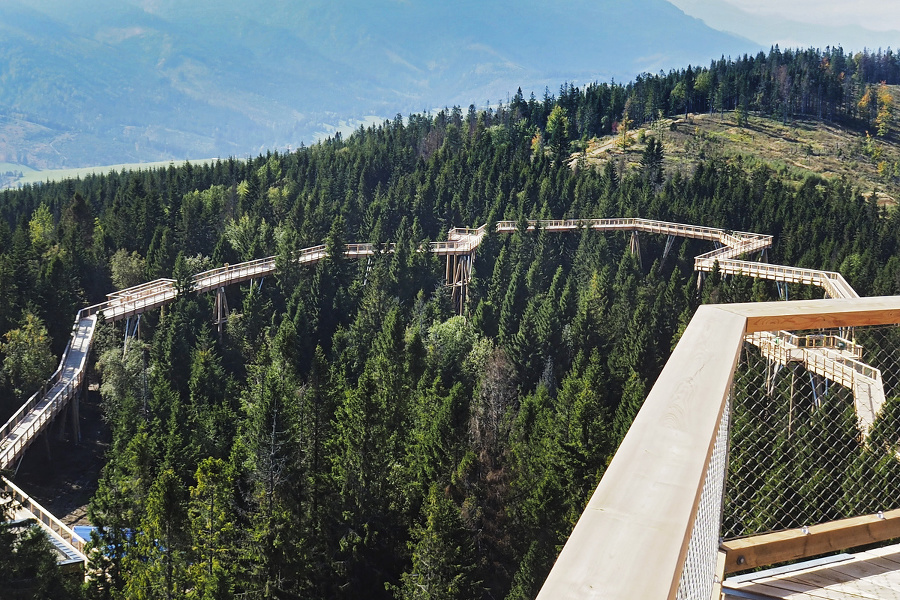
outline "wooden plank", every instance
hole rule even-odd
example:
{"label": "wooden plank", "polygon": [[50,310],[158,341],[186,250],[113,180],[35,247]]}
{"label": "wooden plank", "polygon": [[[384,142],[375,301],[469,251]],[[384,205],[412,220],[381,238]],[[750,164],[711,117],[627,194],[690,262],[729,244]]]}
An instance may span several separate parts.
{"label": "wooden plank", "polygon": [[878,593],[882,598],[886,595],[893,596],[900,596],[900,574],[893,568],[887,568],[881,564],[877,564],[874,560],[867,560],[859,557],[855,560],[832,566],[831,570],[841,573],[857,582],[861,590],[869,590],[873,593]]}
{"label": "wooden plank", "polygon": [[722,593],[722,583],[724,580],[724,573],[726,557],[726,553],[722,550],[718,550],[715,573],[715,577],[710,600],[720,600]]}
{"label": "wooden plank", "polygon": [[[726,587],[734,590],[752,591],[754,586],[767,586],[788,590],[797,594],[806,594],[816,597],[837,599],[852,598],[878,599],[898,596],[894,583],[900,576],[891,566],[887,568],[875,564],[868,558],[860,553],[848,559],[806,566],[802,564],[796,565],[796,569],[778,573],[772,572],[758,573],[759,577],[745,576],[743,581],[737,582],[726,581]],[[884,561],[891,565],[890,561]],[[755,591],[761,591],[759,587]],[[771,589],[766,592],[772,593]]]}
{"label": "wooden plank", "polygon": [[778,580],[768,581],[756,581],[746,582],[736,586],[725,586],[725,594],[730,589],[746,592],[753,594],[780,599],[799,600],[821,600],[824,598],[830,600],[835,600],[835,597],[813,586],[805,586],[805,590],[798,590],[796,585],[786,584]]}
{"label": "wooden plank", "polygon": [[757,582],[752,586],[740,589],[748,591],[756,591],[772,595],[779,590],[781,595],[775,597],[795,600],[793,599],[807,598],[819,600],[855,600],[866,599],[867,597],[828,587],[810,583],[788,577],[776,579],[768,579]]}
{"label": "wooden plank", "polygon": [[873,549],[858,553],[857,554],[865,557],[870,560],[876,560],[895,565],[893,569],[900,571],[900,546],[894,545],[881,548]]}
{"label": "wooden plank", "polygon": [[781,578],[780,582],[787,587],[793,584],[815,586],[833,593],[832,597],[843,598],[861,598],[869,600],[883,600],[885,593],[890,591],[882,587],[869,585],[859,579],[828,568],[796,573]]}
{"label": "wooden plank", "polygon": [[728,541],[722,544],[727,553],[726,562],[726,574],[771,564],[796,560],[900,537],[900,509],[883,513],[883,519],[877,515],[868,515],[810,526],[807,533],[800,529],[793,529]]}
{"label": "wooden plank", "polygon": [[590,599],[672,598],[677,589],[692,524],[703,481],[744,334],[744,318],[711,306],[700,306],[646,400],[556,562],[537,598],[544,600],[573,598]]}
{"label": "wooden plank", "polygon": [[900,323],[900,296],[842,299],[808,300],[758,303],[744,303],[713,305],[720,309],[747,317],[746,333],[762,331],[818,329],[836,327],[893,324]]}

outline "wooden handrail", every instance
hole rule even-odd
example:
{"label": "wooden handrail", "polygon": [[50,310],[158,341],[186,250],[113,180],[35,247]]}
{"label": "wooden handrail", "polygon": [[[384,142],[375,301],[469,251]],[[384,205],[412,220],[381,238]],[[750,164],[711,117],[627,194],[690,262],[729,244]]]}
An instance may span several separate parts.
{"label": "wooden handrail", "polygon": [[568,598],[596,598],[617,599],[673,597],[676,592],[708,462],[743,341],[745,317],[712,306],[700,306],[648,396],[556,562],[538,597],[545,600]]}
{"label": "wooden handrail", "polygon": [[775,532],[727,541],[721,545],[726,552],[725,573],[732,573],[777,563],[804,559],[841,550],[847,550],[864,545],[881,542],[900,537],[900,509],[872,515],[861,516],[814,525],[804,528]]}
{"label": "wooden handrail", "polygon": [[717,305],[700,306],[644,403],[557,560],[538,597],[542,599],[629,598],[674,598],[679,584],[708,461],[745,334],[762,331],[800,330],[900,323],[900,296]]}
{"label": "wooden handrail", "polygon": [[4,477],[0,477],[0,487],[5,487],[10,493],[13,500],[33,515],[41,526],[57,536],[74,549],[82,560],[86,561],[84,554],[84,548],[85,540],[53,515],[11,482]]}

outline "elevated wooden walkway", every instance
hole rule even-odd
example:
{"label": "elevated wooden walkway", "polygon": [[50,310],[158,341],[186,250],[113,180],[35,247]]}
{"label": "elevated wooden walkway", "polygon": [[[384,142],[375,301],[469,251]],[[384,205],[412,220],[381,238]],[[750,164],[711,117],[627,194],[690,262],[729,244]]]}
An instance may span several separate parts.
{"label": "elevated wooden walkway", "polygon": [[84,553],[84,544],[87,542],[78,535],[16,486],[4,478],[0,483],[0,489],[4,489],[9,495],[13,510],[13,521],[20,521],[35,520],[48,535],[48,538],[59,556],[58,561],[61,565],[73,565],[84,566],[88,562]]}
{"label": "elevated wooden walkway", "polygon": [[784,331],[772,332],[759,332],[748,335],[747,340],[760,349],[763,356],[779,365],[785,366],[793,362],[799,363],[808,371],[853,391],[859,429],[865,438],[886,399],[880,370],[861,362],[862,348],[851,341],[834,335],[800,336]]}
{"label": "elevated wooden walkway", "polygon": [[[159,279],[111,293],[106,301],[82,309],[76,317],[72,336],[56,371],[39,392],[33,395],[0,430],[0,469],[12,469],[25,450],[61,411],[72,405],[73,421],[77,423],[77,399],[81,389],[97,316],[102,313],[106,320],[115,321],[136,316],[174,301],[179,293],[175,279]],[[526,226],[530,230],[537,228],[560,233],[584,231],[647,233],[677,237],[705,240],[720,245],[717,249],[695,258],[695,270],[709,272],[717,263],[722,274],[737,274],[789,283],[801,283],[821,287],[831,298],[854,298],[859,297],[838,273],[796,268],[742,260],[737,258],[771,247],[772,236],[638,218],[605,219],[529,220]],[[833,357],[824,349],[806,348],[803,362],[805,366],[854,389],[861,422],[871,423],[883,402],[883,390],[879,393],[880,376],[872,377],[849,358]],[[476,228],[452,228],[446,241],[432,242],[428,248],[422,249],[447,258],[446,283],[451,289],[455,306],[463,312],[476,251],[487,233],[487,225]],[[273,275],[276,269],[276,256],[231,265],[227,265],[197,274],[190,280],[189,292],[203,293],[222,290],[226,286]],[[346,244],[345,255],[349,258],[361,258],[393,250],[393,244],[378,248],[370,244]],[[324,244],[299,250],[295,258],[300,265],[313,265],[327,256]],[[498,233],[513,233],[520,225],[515,221],[499,221],[493,229]],[[764,338],[747,338],[754,343],[764,343]],[[215,321],[221,325],[223,318],[220,313]],[[633,236],[632,247],[639,249]],[[773,360],[780,360],[774,353]]]}
{"label": "elevated wooden walkway", "polygon": [[56,371],[40,390],[30,397],[22,406],[0,429],[0,470],[9,469],[35,439],[62,410],[80,393],[96,320],[95,316],[88,316],[77,320],[72,336]]}

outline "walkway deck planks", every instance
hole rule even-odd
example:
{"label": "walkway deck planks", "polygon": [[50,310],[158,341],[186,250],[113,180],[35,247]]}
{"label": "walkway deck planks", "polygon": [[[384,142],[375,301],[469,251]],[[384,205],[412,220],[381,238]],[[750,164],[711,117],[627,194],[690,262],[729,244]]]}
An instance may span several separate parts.
{"label": "walkway deck planks", "polygon": [[849,555],[840,555],[823,560],[818,560],[726,579],[723,584],[723,598],[727,600],[741,599],[842,600],[874,599],[883,600],[900,599],[900,544]]}

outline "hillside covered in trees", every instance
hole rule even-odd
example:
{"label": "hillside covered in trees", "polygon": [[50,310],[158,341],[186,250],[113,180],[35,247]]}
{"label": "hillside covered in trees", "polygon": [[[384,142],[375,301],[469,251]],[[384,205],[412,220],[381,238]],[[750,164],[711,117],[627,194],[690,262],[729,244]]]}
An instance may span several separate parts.
{"label": "hillside covered in trees", "polygon": [[[95,339],[96,377],[113,440],[89,516],[97,527],[87,597],[533,598],[686,322],[699,303],[773,299],[774,285],[713,274],[698,286],[692,257],[710,248],[697,240],[681,240],[663,260],[664,238],[642,237],[642,261],[630,252],[628,237],[584,232],[562,235],[541,230],[489,235],[478,251],[466,317],[453,314],[441,265],[421,244],[444,237],[448,228],[533,218],[643,217],[773,234],[776,240],[771,262],[841,271],[862,295],[900,293],[900,214],[859,193],[853,181],[812,176],[801,182],[785,179],[769,166],[719,157],[701,158],[689,174],[661,168],[665,145],[648,142],[636,167],[578,160],[578,144],[619,127],[684,111],[744,111],[788,121],[802,113],[858,129],[883,124],[879,144],[893,144],[891,105],[879,104],[877,86],[900,79],[900,64],[891,53],[844,55],[842,51],[773,52],[637,80],[627,85],[562,86],[558,97],[523,99],[486,111],[452,109],[400,118],[291,153],[46,184],[0,194],[1,416],[8,416],[51,370],[66,341],[76,309],[116,289],[161,276],[181,281],[210,266],[277,255],[278,276],[226,290],[232,311],[222,336],[212,326],[213,296],[187,296],[142,320],[141,337],[122,352],[121,333],[105,323]],[[291,260],[299,249],[324,242],[330,251],[354,241],[396,246],[368,261],[350,262],[336,252],[310,269]],[[812,297],[817,291],[797,286],[790,297]]]}

